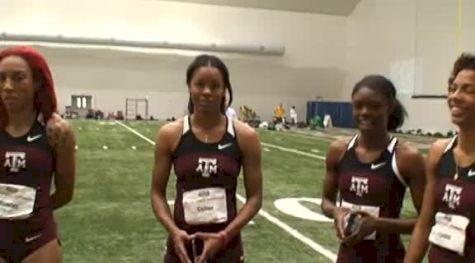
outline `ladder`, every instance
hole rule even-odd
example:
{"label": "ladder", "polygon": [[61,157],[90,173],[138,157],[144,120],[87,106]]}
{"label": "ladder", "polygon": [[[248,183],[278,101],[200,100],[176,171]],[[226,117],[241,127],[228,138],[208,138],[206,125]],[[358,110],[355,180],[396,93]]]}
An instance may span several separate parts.
{"label": "ladder", "polygon": [[[126,102],[125,117],[124,115],[125,120],[135,120],[137,115],[141,114],[142,118],[147,119],[148,119],[148,99],[138,99],[126,98]],[[144,103],[145,107],[145,112],[143,113],[138,112],[139,104],[140,103]]]}
{"label": "ladder", "polygon": [[137,114],[138,108],[138,101],[135,99],[128,99],[127,97],[126,101],[125,120],[135,120]]}

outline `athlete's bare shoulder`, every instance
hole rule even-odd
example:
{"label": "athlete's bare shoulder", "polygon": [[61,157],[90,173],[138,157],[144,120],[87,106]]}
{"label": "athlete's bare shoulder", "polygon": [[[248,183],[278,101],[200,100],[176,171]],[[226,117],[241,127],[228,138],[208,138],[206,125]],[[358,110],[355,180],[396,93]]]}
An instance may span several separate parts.
{"label": "athlete's bare shoulder", "polygon": [[183,118],[180,118],[174,121],[170,122],[169,122],[160,127],[157,136],[157,144],[159,144],[166,145],[169,150],[172,151],[175,149],[179,142],[182,135],[183,129]]}
{"label": "athlete's bare shoulder", "polygon": [[66,144],[70,144],[70,143],[74,142],[74,134],[73,130],[68,121],[60,117],[57,113],[53,113],[51,117],[47,121],[46,126],[46,130],[48,138],[48,141],[54,149],[60,148]]}
{"label": "athlete's bare shoulder", "polygon": [[237,133],[237,136],[242,138],[245,139],[251,137],[256,137],[258,136],[256,130],[252,127],[245,123],[239,120],[233,120],[235,129]]}
{"label": "athlete's bare shoulder", "polygon": [[159,132],[160,133],[167,136],[171,136],[173,137],[177,135],[181,135],[183,128],[183,118],[180,118],[174,121],[170,122],[169,122],[160,127]]}

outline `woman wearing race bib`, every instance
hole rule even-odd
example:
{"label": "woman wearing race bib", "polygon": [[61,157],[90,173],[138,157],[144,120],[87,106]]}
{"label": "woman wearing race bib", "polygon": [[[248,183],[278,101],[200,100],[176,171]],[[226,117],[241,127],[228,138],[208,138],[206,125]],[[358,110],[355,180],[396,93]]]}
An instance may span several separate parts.
{"label": "woman wearing race bib", "polygon": [[405,262],[421,262],[430,241],[431,245],[428,254],[429,261],[434,263],[451,262],[475,262],[475,55],[469,54],[462,54],[454,64],[453,70],[448,82],[448,95],[447,99],[452,121],[458,128],[458,135],[450,139],[441,139],[433,143],[429,151],[427,165],[427,185],[424,195],[424,200],[420,216],[411,239],[410,246]]}
{"label": "woman wearing race bib", "polygon": [[[337,262],[402,262],[405,254],[405,250],[400,238],[400,233],[411,233],[417,219],[399,219],[406,188],[409,185],[415,207],[419,208],[422,201],[422,190],[425,184],[424,175],[424,161],[421,154],[414,148],[392,136],[389,132],[403,125],[405,110],[396,97],[396,90],[393,84],[383,76],[371,75],[365,77],[355,85],[352,94],[353,115],[359,132],[349,141],[336,141],[331,144],[326,157],[326,174],[324,180],[322,210],[326,216],[334,218],[337,236],[341,241]],[[336,205],[338,193],[341,198]]]}
{"label": "woman wearing race bib", "polygon": [[[244,262],[244,257],[241,240],[240,231],[260,209],[262,200],[262,183],[260,142],[255,131],[240,121],[227,118],[224,112],[232,100],[232,93],[228,70],[219,58],[207,55],[202,55],[195,58],[187,70],[186,79],[190,95],[188,108],[190,115],[165,125],[159,130],[156,146],[151,198],[154,212],[169,234],[164,262],[201,262]],[[166,189],[172,164],[177,177],[173,219],[166,201]],[[236,194],[237,180],[242,166],[246,193],[246,201],[238,213],[236,203]],[[226,90],[229,94],[229,103],[226,105]]]}
{"label": "woman wearing race bib", "polygon": [[[28,47],[14,47],[0,51],[0,88],[1,92],[0,111],[0,262],[17,263],[55,263],[62,262],[62,253],[58,239],[57,226],[54,219],[53,210],[62,207],[72,199],[75,171],[74,137],[72,129],[56,112],[56,100],[52,76],[46,61],[37,51]],[[53,172],[55,180],[55,192],[50,196],[50,189]]]}

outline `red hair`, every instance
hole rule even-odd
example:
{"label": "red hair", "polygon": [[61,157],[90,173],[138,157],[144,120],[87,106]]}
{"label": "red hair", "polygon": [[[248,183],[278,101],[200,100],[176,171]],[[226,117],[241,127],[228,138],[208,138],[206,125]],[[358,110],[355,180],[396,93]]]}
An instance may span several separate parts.
{"label": "red hair", "polygon": [[[42,114],[45,121],[49,119],[54,112],[57,112],[57,103],[52,75],[49,67],[44,57],[36,50],[30,47],[12,47],[0,51],[0,61],[9,56],[16,56],[20,57],[26,61],[32,73],[34,85],[40,84],[39,89],[35,92],[34,99],[34,106],[37,111]],[[8,123],[8,115],[4,104],[0,98],[0,130],[4,129]]]}

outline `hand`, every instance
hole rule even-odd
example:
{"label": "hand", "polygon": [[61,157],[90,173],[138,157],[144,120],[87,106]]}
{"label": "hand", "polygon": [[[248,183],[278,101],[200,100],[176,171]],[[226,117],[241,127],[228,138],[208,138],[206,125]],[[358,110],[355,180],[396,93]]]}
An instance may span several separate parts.
{"label": "hand", "polygon": [[225,246],[223,238],[217,233],[205,233],[199,232],[195,234],[191,237],[199,239],[203,241],[203,248],[202,253],[198,258],[198,263],[206,263],[208,259],[212,257],[221,249]]}
{"label": "hand", "polygon": [[376,229],[377,218],[365,212],[361,211],[353,212],[360,217],[353,233],[348,236],[347,236],[341,241],[345,244],[349,246],[352,246],[360,241],[367,236],[373,233]]}
{"label": "hand", "polygon": [[187,251],[184,245],[190,241],[192,237],[182,230],[179,230],[171,234],[172,241],[173,240],[175,251],[181,263],[192,263],[187,254]]}
{"label": "hand", "polygon": [[344,232],[345,228],[345,221],[346,216],[350,213],[350,209],[347,208],[337,207],[334,210],[334,215],[333,215],[336,234],[339,240],[342,240],[345,236]]}

